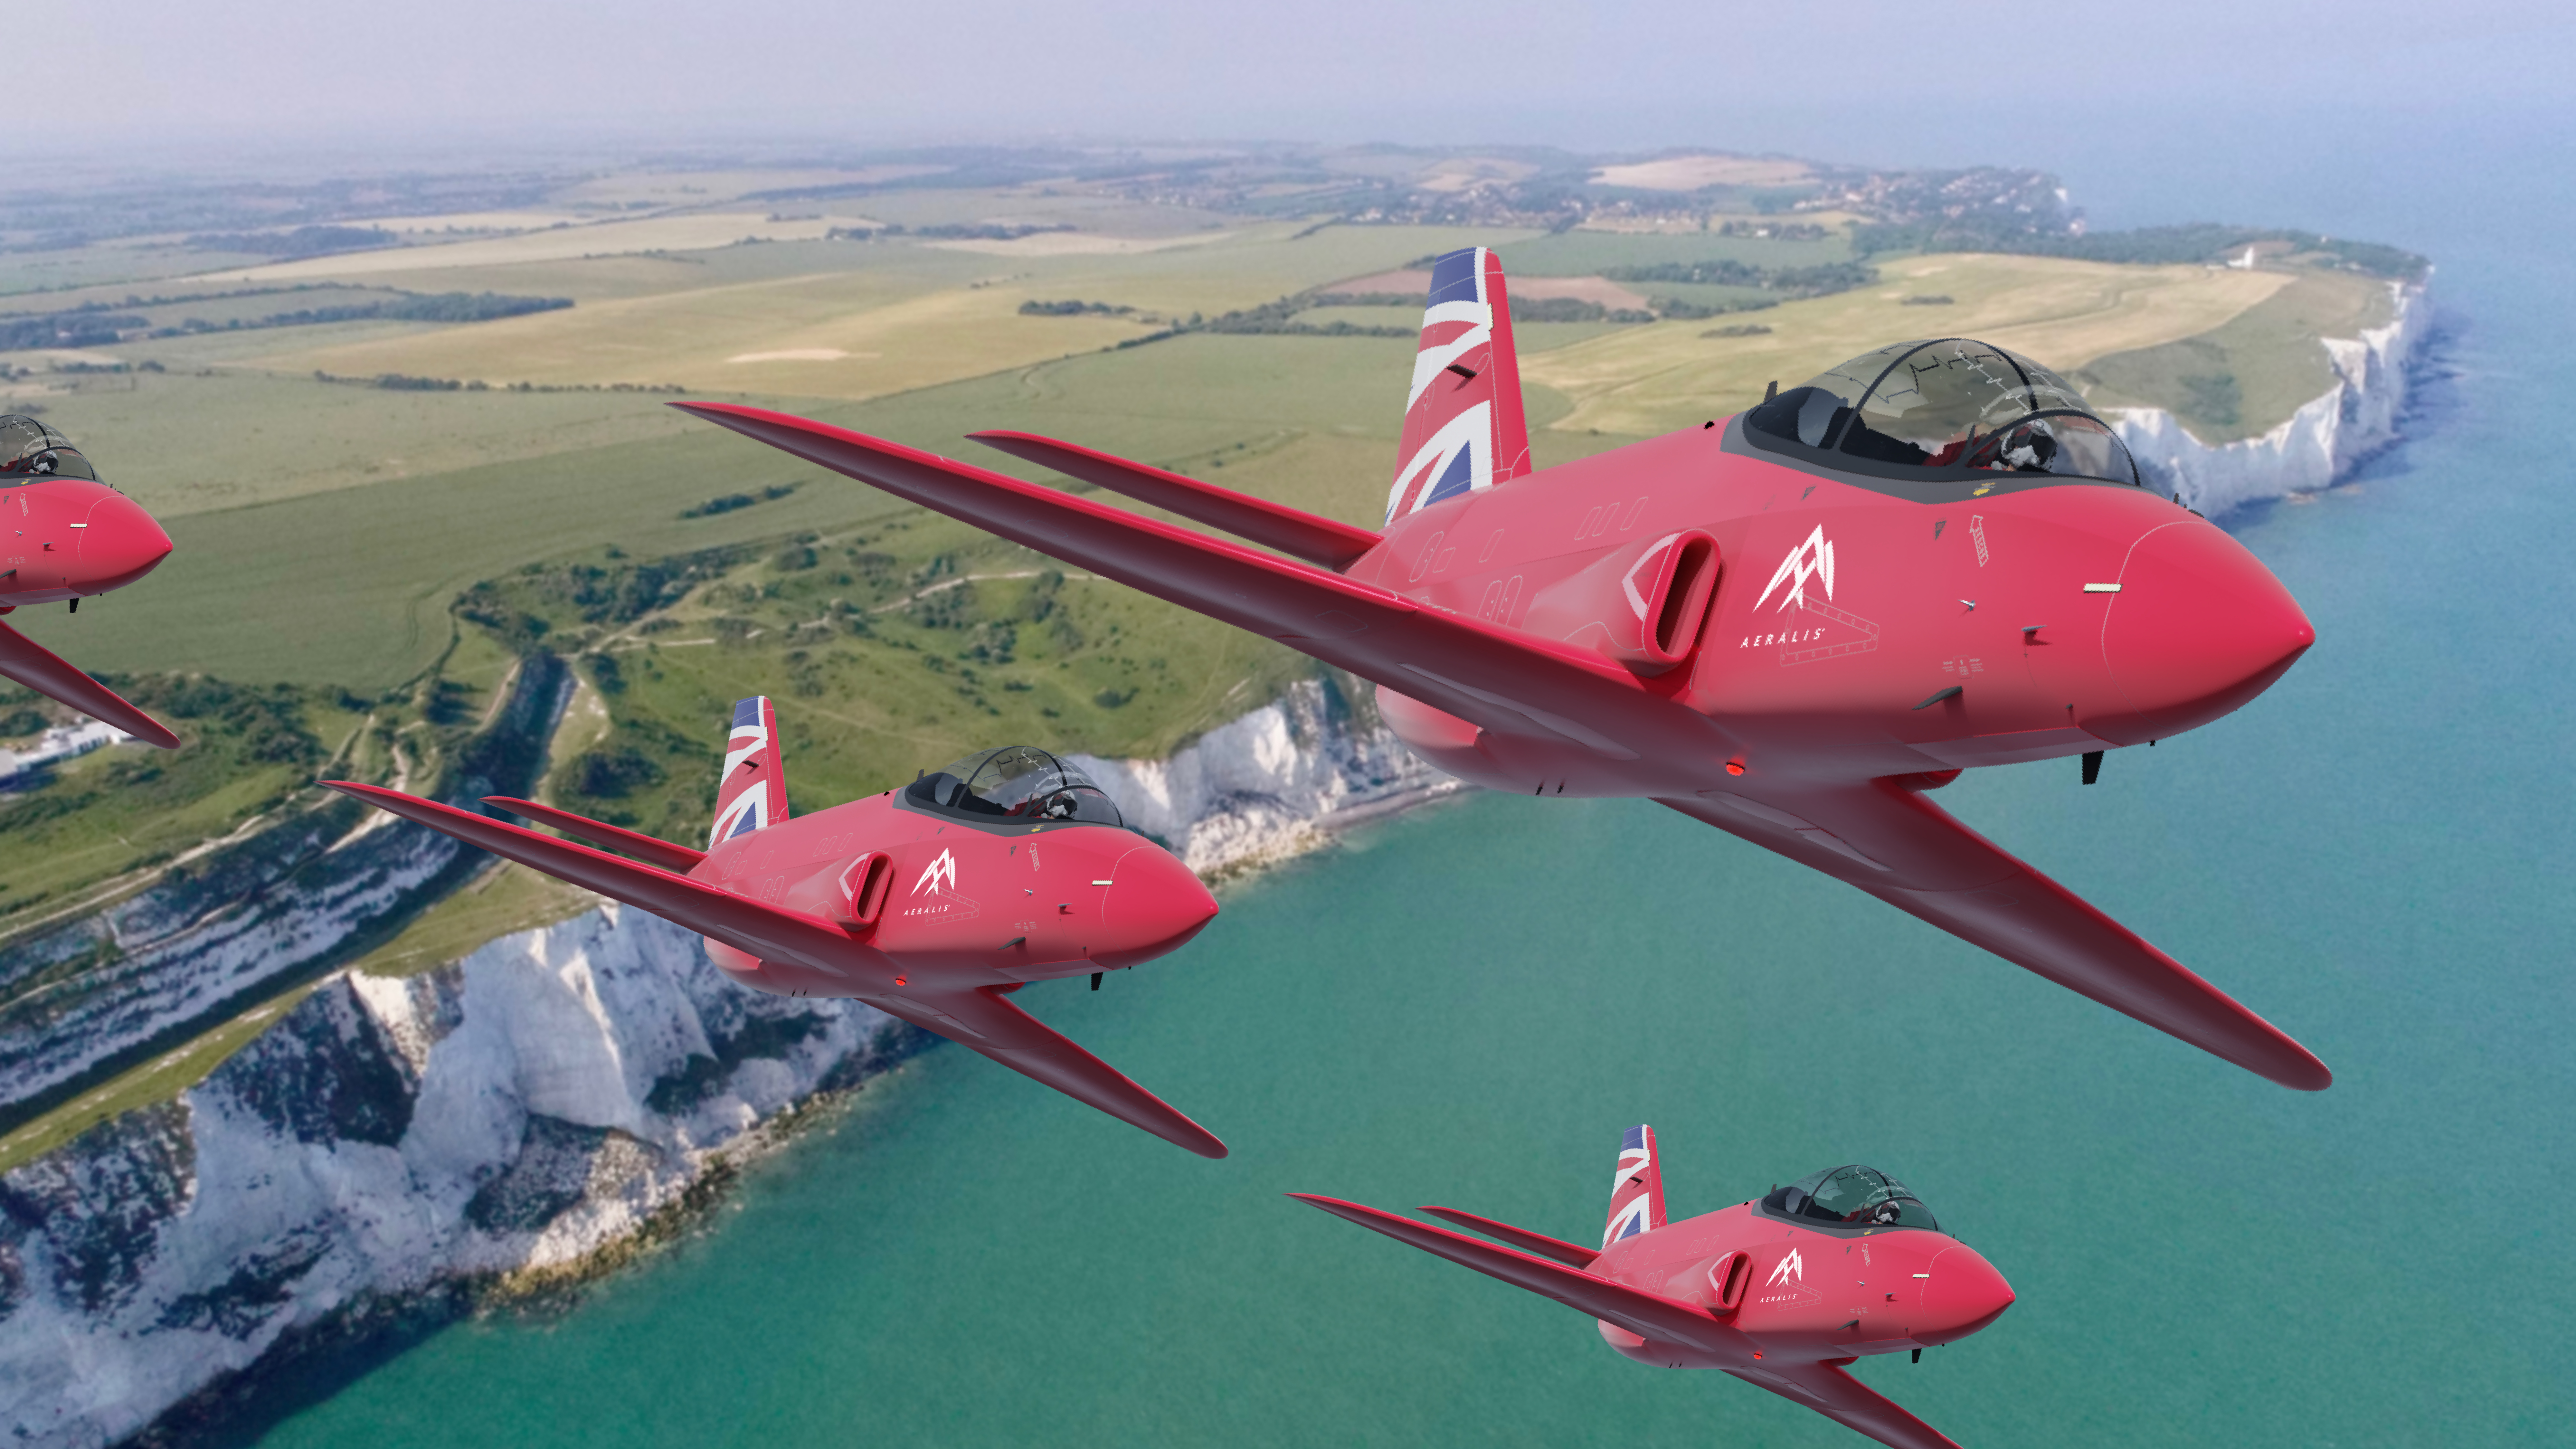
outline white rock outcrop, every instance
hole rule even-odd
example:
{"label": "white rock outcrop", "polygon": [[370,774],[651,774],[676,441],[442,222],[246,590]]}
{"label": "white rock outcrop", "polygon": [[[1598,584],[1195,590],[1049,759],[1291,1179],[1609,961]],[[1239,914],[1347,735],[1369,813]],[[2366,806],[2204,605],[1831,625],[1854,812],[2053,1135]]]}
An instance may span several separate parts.
{"label": "white rock outcrop", "polygon": [[2432,311],[2424,284],[2391,283],[2394,319],[2355,338],[2322,340],[2337,379],[2334,386],[2262,436],[2219,445],[2202,444],[2170,411],[2154,408],[2105,410],[2152,485],[2212,518],[2247,503],[2328,488],[2364,457],[2393,441],[2409,394],[2409,365],[2430,331]]}

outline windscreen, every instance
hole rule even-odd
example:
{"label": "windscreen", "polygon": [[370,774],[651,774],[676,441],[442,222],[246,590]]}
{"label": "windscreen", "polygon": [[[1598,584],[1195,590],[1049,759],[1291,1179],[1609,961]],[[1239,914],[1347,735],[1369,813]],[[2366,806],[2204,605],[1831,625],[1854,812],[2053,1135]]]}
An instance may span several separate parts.
{"label": "windscreen", "polygon": [[1831,1225],[1855,1227],[1908,1227],[1938,1231],[1938,1223],[1927,1207],[1903,1184],[1874,1169],[1856,1164],[1823,1170],[1784,1188],[1778,1189],[1764,1199],[1764,1207],[1782,1215]]}
{"label": "windscreen", "polygon": [[973,818],[1024,819],[1033,823],[1067,821],[1123,826],[1123,818],[1105,793],[1078,770],[1055,756],[1033,747],[1013,746],[979,752],[929,772],[905,789],[906,799],[926,808]]}
{"label": "windscreen", "polygon": [[2091,410],[2071,383],[2038,363],[1989,344],[1957,338],[1892,344],[1849,360],[1747,411],[1744,425],[1754,434],[1858,461],[1869,472],[1918,469],[1966,470],[2098,478],[2135,485],[2139,480],[2133,461],[2108,424]]}
{"label": "windscreen", "polygon": [[84,456],[63,435],[34,418],[23,415],[0,416],[0,486],[50,477],[66,477],[95,480],[97,475]]}

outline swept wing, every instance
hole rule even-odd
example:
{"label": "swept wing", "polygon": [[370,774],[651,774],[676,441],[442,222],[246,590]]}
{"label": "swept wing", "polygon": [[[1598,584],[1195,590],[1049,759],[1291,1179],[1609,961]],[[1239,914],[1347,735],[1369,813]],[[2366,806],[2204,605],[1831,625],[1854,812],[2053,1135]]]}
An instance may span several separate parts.
{"label": "swept wing", "polygon": [[969,434],[969,438],[1023,459],[1336,571],[1346,568],[1382,541],[1376,533],[1178,474],[1074,444],[1022,432],[997,430]]}
{"label": "swept wing", "polygon": [[1412,1246],[1574,1308],[1650,1340],[1679,1344],[1750,1361],[1753,1347],[1741,1333],[1689,1303],[1640,1290],[1573,1268],[1487,1243],[1363,1205],[1319,1195],[1292,1193],[1291,1197]]}
{"label": "swept wing", "polygon": [[1706,718],[1646,692],[1628,672],[1596,656],[1438,610],[1337,574],[869,436],[753,407],[692,403],[673,405],[835,471],[1174,603],[1281,642],[1500,734],[1572,741],[1614,760],[1722,757],[1726,741]]}
{"label": "swept wing", "polygon": [[2073,991],[2289,1088],[2314,1091],[2331,1086],[2331,1071],[2296,1041],[2053,880],[1993,844],[1920,794],[1891,782],[1873,781],[1846,787],[1819,786],[1758,801],[1719,793],[1661,800],[1666,806],[1826,873]]}

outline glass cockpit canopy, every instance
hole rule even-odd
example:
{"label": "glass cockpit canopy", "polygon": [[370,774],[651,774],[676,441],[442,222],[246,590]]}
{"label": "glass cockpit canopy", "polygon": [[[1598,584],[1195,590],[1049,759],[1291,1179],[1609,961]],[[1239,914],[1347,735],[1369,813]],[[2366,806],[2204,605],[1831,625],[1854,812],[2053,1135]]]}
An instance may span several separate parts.
{"label": "glass cockpit canopy", "polygon": [[35,418],[15,414],[0,416],[0,487],[48,477],[66,477],[96,480],[97,474],[83,455],[71,445],[68,439]]}
{"label": "glass cockpit canopy", "polygon": [[1123,827],[1123,818],[1106,793],[1073,766],[1042,750],[1026,746],[1009,746],[970,755],[922,776],[903,790],[908,802],[930,810],[982,821],[1024,820],[1032,824],[1079,822]]}
{"label": "glass cockpit canopy", "polygon": [[1819,461],[1881,476],[1963,477],[1994,472],[2059,475],[2140,484],[2134,461],[2114,433],[2067,380],[2029,359],[1974,339],[1950,338],[1897,343],[1860,355],[1747,411],[1745,425],[1757,445]]}
{"label": "glass cockpit canopy", "polygon": [[1780,1216],[1842,1227],[1906,1227],[1938,1231],[1938,1223],[1929,1209],[1902,1184],[1875,1169],[1855,1164],[1822,1170],[1763,1198],[1763,1207]]}

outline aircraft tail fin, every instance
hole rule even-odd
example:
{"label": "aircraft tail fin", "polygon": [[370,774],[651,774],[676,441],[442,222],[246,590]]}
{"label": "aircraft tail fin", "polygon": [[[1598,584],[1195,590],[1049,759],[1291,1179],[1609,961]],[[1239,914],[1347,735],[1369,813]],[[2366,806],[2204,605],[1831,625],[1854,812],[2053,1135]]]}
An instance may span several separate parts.
{"label": "aircraft tail fin", "polygon": [[719,787],[715,818],[709,840],[710,849],[726,840],[788,819],[788,811],[774,706],[767,696],[755,696],[735,703]]}
{"label": "aircraft tail fin", "polygon": [[1531,471],[1528,438],[1504,273],[1498,258],[1487,248],[1471,246],[1436,257],[1405,415],[1397,468],[1388,501],[1387,523],[1434,503],[1502,483]]}
{"label": "aircraft tail fin", "polygon": [[1652,1126],[1642,1124],[1628,1130],[1623,1141],[1614,1178],[1613,1195],[1602,1245],[1605,1249],[1619,1240],[1661,1228],[1666,1224],[1665,1202]]}

